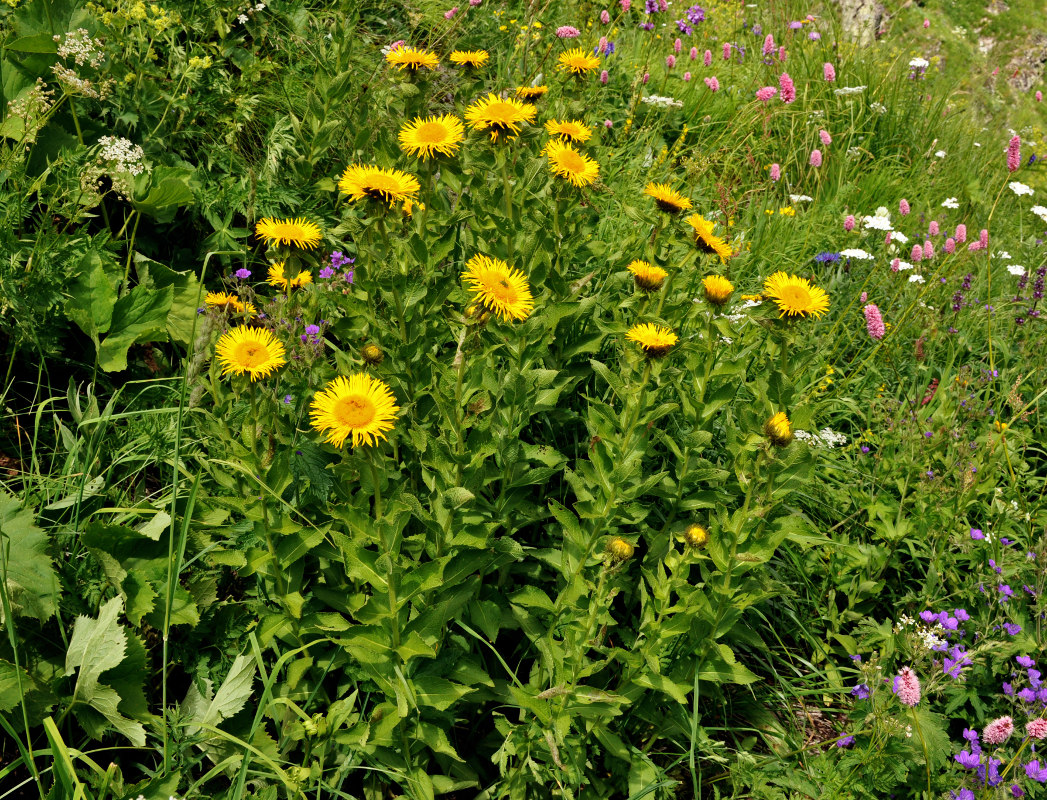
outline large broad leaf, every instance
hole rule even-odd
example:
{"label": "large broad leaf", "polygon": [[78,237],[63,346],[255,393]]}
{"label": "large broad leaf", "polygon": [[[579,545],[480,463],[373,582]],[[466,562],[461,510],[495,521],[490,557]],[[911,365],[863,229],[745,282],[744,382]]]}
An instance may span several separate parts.
{"label": "large broad leaf", "polygon": [[187,735],[191,735],[197,731],[201,725],[215,726],[224,720],[233,716],[241,710],[251,695],[256,666],[252,658],[240,655],[234,661],[222,685],[212,698],[209,685],[206,686],[206,693],[201,693],[195,683],[191,685],[182,704],[182,709],[189,722],[193,723],[186,730]]}
{"label": "large broad leaf", "polygon": [[[133,205],[139,212],[162,222],[170,222],[179,208],[193,203],[194,196],[189,184],[192,173],[190,169],[171,167],[158,167],[150,174],[147,192],[143,199],[134,201]],[[138,186],[136,186],[136,196],[138,196]]]}
{"label": "large broad leaf", "polygon": [[106,273],[102,259],[97,252],[91,251],[81,261],[79,275],[68,285],[68,298],[65,309],[67,316],[79,326],[98,346],[100,335],[108,331],[111,324],[114,307],[117,299],[116,292]]}
{"label": "large broad leaf", "polygon": [[[0,548],[3,552],[0,558],[0,579],[4,579],[14,615],[31,616],[43,622],[55,613],[55,599],[57,595],[57,580],[52,561],[48,553],[48,538],[45,532],[33,524],[33,515],[31,511],[23,508],[17,499],[0,490]],[[3,610],[0,606],[0,621],[3,621]]]}
{"label": "large broad leaf", "polygon": [[139,286],[118,300],[113,310],[111,327],[108,336],[102,341],[98,354],[98,365],[109,373],[127,369],[127,351],[134,343],[167,339],[166,322],[173,300],[173,288],[169,286],[162,289],[151,289],[144,286]]}
{"label": "large broad leaf", "polygon": [[23,698],[33,686],[33,681],[26,671],[6,661],[0,660],[0,713],[6,713],[17,707]]}
{"label": "large broad leaf", "polygon": [[192,271],[178,272],[139,253],[135,253],[136,269],[140,285],[156,289],[171,287],[173,292],[172,306],[166,320],[166,330],[171,340],[187,346],[190,342],[193,334],[196,311],[202,297],[199,280]]}
{"label": "large broad leaf", "polygon": [[116,689],[99,683],[103,673],[119,666],[124,660],[127,650],[127,636],[117,619],[123,608],[123,599],[118,597],[109,601],[101,608],[97,620],[82,616],[77,618],[66,656],[65,676],[78,673],[72,699],[73,707],[82,706],[97,712],[104,720],[138,747],[145,746],[145,729],[141,724],[124,716],[119,709],[121,698]]}

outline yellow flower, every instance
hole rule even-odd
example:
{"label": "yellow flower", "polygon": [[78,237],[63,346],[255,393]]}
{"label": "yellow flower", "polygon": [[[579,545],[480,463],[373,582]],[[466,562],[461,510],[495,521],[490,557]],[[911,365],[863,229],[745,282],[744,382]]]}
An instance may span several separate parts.
{"label": "yellow flower", "polygon": [[612,559],[619,561],[624,561],[629,559],[635,553],[635,546],[623,538],[619,537],[615,537],[607,544],[607,550]]}
{"label": "yellow flower", "polygon": [[385,355],[381,348],[377,345],[373,343],[367,343],[361,350],[361,355],[365,363],[372,366],[380,365],[384,361]]}
{"label": "yellow flower", "polygon": [[704,219],[700,214],[692,214],[687,220],[694,230],[695,234],[695,243],[699,250],[703,252],[717,255],[724,262],[733,255],[731,249],[724,239],[715,236],[713,232],[716,223]]}
{"label": "yellow flower", "polygon": [[450,54],[449,59],[451,62],[459,66],[478,68],[487,62],[489,58],[489,54],[485,50],[469,51],[463,51],[455,50]]}
{"label": "yellow flower", "polygon": [[780,208],[778,212],[780,215],[787,216],[791,217],[796,215],[796,211],[794,207],[790,206],[785,206],[787,207]]}
{"label": "yellow flower", "polygon": [[515,92],[516,96],[529,103],[534,103],[548,92],[548,86],[534,86],[530,87],[516,87]]}
{"label": "yellow flower", "polygon": [[502,99],[490,92],[486,97],[479,99],[466,109],[466,119],[474,130],[489,130],[492,142],[496,142],[500,134],[506,138],[511,138],[519,134],[522,123],[533,123],[537,110],[532,106],[512,98]]}
{"label": "yellow flower", "polygon": [[311,272],[307,270],[303,270],[293,277],[287,277],[284,272],[284,262],[278,262],[270,265],[267,275],[267,281],[270,285],[285,291],[295,288],[301,288],[314,282]]}
{"label": "yellow flower", "polygon": [[678,341],[678,337],[670,328],[649,323],[633,325],[626,334],[626,340],[637,342],[644,351],[647,358],[660,358],[665,356],[668,352]]}
{"label": "yellow flower", "polygon": [[317,225],[302,218],[280,220],[267,217],[256,224],[256,235],[270,245],[278,243],[292,245],[305,249],[310,249],[315,247],[320,243],[321,233]]}
{"label": "yellow flower", "polygon": [[466,270],[463,274],[463,280],[476,296],[477,301],[490,311],[494,311],[503,319],[525,320],[534,308],[533,298],[526,278],[522,272],[512,268],[502,260],[478,254],[473,256],[466,264]]}
{"label": "yellow flower", "polygon": [[678,214],[683,211],[691,209],[693,204],[691,200],[687,198],[667,184],[652,183],[647,184],[644,193],[654,199],[659,209],[670,214]]}
{"label": "yellow flower", "polygon": [[685,542],[691,547],[697,549],[705,547],[709,540],[709,533],[705,528],[697,524],[691,524],[685,529],[684,536]]}
{"label": "yellow flower", "polygon": [[764,429],[767,436],[774,445],[780,447],[784,447],[791,443],[793,436],[791,424],[785,412],[778,412],[767,421]]}
{"label": "yellow flower", "polygon": [[665,270],[642,260],[634,260],[626,267],[633,275],[636,286],[644,291],[651,292],[660,288],[668,274]]}
{"label": "yellow flower", "polygon": [[219,308],[224,311],[241,314],[246,313],[248,317],[256,315],[257,310],[253,304],[249,302],[243,302],[237,295],[224,292],[209,292],[205,297],[205,304],[212,307]]}
{"label": "yellow flower", "polygon": [[781,312],[780,316],[820,317],[829,308],[829,299],[827,293],[819,287],[814,286],[806,279],[793,275],[789,275],[783,271],[778,271],[765,280],[763,294],[775,302]]}
{"label": "yellow flower", "polygon": [[592,135],[592,130],[580,120],[566,121],[561,122],[554,119],[551,119],[545,122],[545,126],[547,133],[551,136],[557,136],[568,142],[575,143],[583,143],[590,139]]}
{"label": "yellow flower", "polygon": [[386,432],[392,430],[399,408],[388,385],[361,372],[350,377],[338,376],[314,396],[310,409],[311,426],[320,433],[327,433],[325,441],[339,448],[350,436],[353,448],[363,444],[372,445],[386,438]]}
{"label": "yellow flower", "polygon": [[454,115],[448,114],[439,117],[433,116],[426,118],[418,117],[403,126],[399,133],[400,146],[402,150],[418,157],[426,159],[438,153],[448,156],[454,155],[464,138],[464,128],[461,121]]}
{"label": "yellow flower", "polygon": [[576,75],[582,75],[595,70],[600,67],[601,61],[597,56],[591,54],[586,50],[582,48],[576,48],[562,52],[558,58],[559,69],[570,72]]}
{"label": "yellow flower", "polygon": [[1008,423],[1001,422],[997,419],[994,423],[994,427],[996,431],[1002,433],[1006,431],[1009,427]]}
{"label": "yellow flower", "polygon": [[341,192],[349,196],[349,201],[354,202],[364,198],[368,198],[383,202],[390,207],[396,202],[405,203],[414,200],[420,188],[419,182],[415,177],[400,170],[358,165],[352,165],[346,169],[339,181],[338,187]]}
{"label": "yellow flower", "polygon": [[577,187],[587,186],[593,184],[599,176],[599,165],[595,160],[578,152],[569,144],[558,138],[549,142],[545,149],[548,158],[551,171],[557,176],[565,179]]}
{"label": "yellow flower", "polygon": [[712,304],[718,306],[723,306],[727,302],[734,290],[733,284],[727,279],[719,275],[711,275],[703,278],[703,284],[706,300]]}
{"label": "yellow flower", "polygon": [[404,45],[388,52],[385,57],[387,62],[391,65],[397,66],[401,71],[407,69],[414,73],[423,68],[430,70],[435,70],[439,64],[439,60],[436,54],[421,49],[417,49]]}
{"label": "yellow flower", "polygon": [[249,375],[252,381],[267,377],[280,367],[286,364],[285,349],[269,329],[240,326],[227,331],[216,343],[216,354],[222,366],[222,374]]}

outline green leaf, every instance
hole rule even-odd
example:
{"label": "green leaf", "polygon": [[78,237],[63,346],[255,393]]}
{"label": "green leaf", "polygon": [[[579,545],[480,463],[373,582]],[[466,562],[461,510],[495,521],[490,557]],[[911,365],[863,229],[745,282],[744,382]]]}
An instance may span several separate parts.
{"label": "green leaf", "polygon": [[459,699],[476,690],[471,687],[453,683],[441,677],[421,675],[413,678],[410,682],[415,694],[419,707],[428,707],[441,711],[446,710],[456,703]]}
{"label": "green leaf", "polygon": [[[31,510],[21,508],[21,502],[0,490],[0,546],[2,553],[0,560],[0,576],[5,582],[13,614],[32,617],[42,622],[47,620],[54,614],[58,587],[56,574],[48,550],[48,538],[45,532],[33,524],[34,520]],[[0,606],[0,621],[3,621],[3,610]]]}
{"label": "green leaf", "polygon": [[113,309],[117,299],[115,289],[110,281],[99,253],[92,251],[83,256],[77,276],[68,286],[68,297],[65,308],[67,316],[80,327],[82,331],[94,341],[97,346],[100,335],[108,331],[112,320]]}
{"label": "green leaf", "polygon": [[98,365],[107,372],[118,372],[127,368],[127,351],[135,343],[167,338],[166,321],[173,302],[173,288],[169,286],[159,290],[151,290],[143,286],[139,286],[117,301],[113,310],[112,325],[106,338],[102,341],[98,354]]}
{"label": "green leaf", "polygon": [[134,207],[141,213],[162,222],[169,222],[173,219],[178,208],[191,204],[195,198],[189,184],[193,171],[184,168],[166,167],[158,167],[153,171],[149,184],[149,190],[145,198],[134,202]]}
{"label": "green leaf", "polygon": [[678,685],[666,676],[648,671],[637,676],[632,680],[636,685],[660,691],[670,696],[679,703],[687,704],[687,694],[691,688]]}
{"label": "green leaf", "polygon": [[19,706],[23,697],[33,686],[33,681],[25,670],[6,661],[0,660],[0,712],[5,713]]}
{"label": "green leaf", "polygon": [[199,281],[193,271],[178,272],[137,252],[134,257],[140,285],[155,289],[172,288],[172,304],[166,320],[166,329],[170,339],[183,345],[188,345],[193,335],[196,313],[202,295]]}
{"label": "green leaf", "polygon": [[20,37],[10,44],[6,45],[5,49],[20,52],[46,54],[56,54],[58,45],[51,34],[47,33],[39,33],[37,34]]}
{"label": "green leaf", "polygon": [[191,685],[183,702],[183,710],[187,713],[188,719],[193,725],[186,729],[190,736],[202,726],[215,726],[238,713],[251,697],[256,668],[255,659],[242,655],[235,658],[222,685],[212,698],[208,685],[206,695],[201,694],[195,683]]}

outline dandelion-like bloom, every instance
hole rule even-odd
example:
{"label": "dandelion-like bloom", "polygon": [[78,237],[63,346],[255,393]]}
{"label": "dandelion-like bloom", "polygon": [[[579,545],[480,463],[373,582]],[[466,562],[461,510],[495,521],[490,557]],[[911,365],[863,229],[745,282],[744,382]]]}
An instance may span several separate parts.
{"label": "dandelion-like bloom", "polygon": [[466,270],[463,274],[463,281],[485,308],[496,313],[503,319],[524,320],[529,316],[534,306],[533,298],[526,278],[522,272],[512,268],[502,260],[478,254],[473,256],[466,264]]}
{"label": "dandelion-like bloom", "polygon": [[490,92],[486,97],[479,99],[467,108],[465,118],[474,130],[488,130],[492,142],[496,142],[500,135],[504,138],[512,138],[519,134],[523,123],[533,123],[537,112],[533,105],[511,98],[502,99]]}
{"label": "dandelion-like bloom", "polygon": [[756,99],[762,102],[767,102],[777,94],[777,88],[769,86],[765,86],[757,90],[756,95]]}
{"label": "dandelion-like bloom", "polygon": [[782,101],[786,103],[791,103],[795,101],[797,95],[795,85],[788,73],[784,72],[779,76],[779,83]]}
{"label": "dandelion-like bloom", "polygon": [[556,136],[568,142],[577,143],[584,143],[592,137],[592,129],[580,120],[572,120],[558,121],[554,119],[545,121],[545,129],[550,136]]}
{"label": "dandelion-like bloom", "polygon": [[464,138],[464,125],[455,115],[447,114],[442,116],[418,117],[404,125],[398,135],[401,150],[422,159],[428,159],[438,153],[447,156],[454,155]]}
{"label": "dandelion-like bloom", "polygon": [[854,215],[848,215],[845,219],[843,227],[846,232],[851,232],[855,228],[856,222]]}
{"label": "dandelion-like bloom", "polygon": [[879,308],[874,304],[868,304],[863,308],[868,334],[873,340],[880,340],[884,337],[886,330]]}
{"label": "dandelion-like bloom", "polygon": [[291,289],[300,288],[313,283],[313,278],[311,272],[307,270],[303,270],[293,277],[286,276],[284,270],[284,262],[278,262],[270,265],[267,275],[267,283],[286,292]]}
{"label": "dandelion-like bloom", "polygon": [[765,280],[763,294],[774,301],[781,312],[780,316],[820,317],[829,309],[829,295],[821,288],[813,285],[809,280],[795,275],[790,275],[783,271],[778,271]]}
{"label": "dandelion-like bloom", "polygon": [[982,734],[982,738],[985,743],[991,745],[1003,744],[1012,734],[1014,730],[1013,719],[1009,716],[1003,716],[991,722],[985,727]]}
{"label": "dandelion-like bloom", "polygon": [[642,260],[635,260],[628,264],[627,269],[633,276],[636,286],[646,292],[655,291],[661,287],[668,274],[664,269]]}
{"label": "dandelion-like bloom", "polygon": [[711,275],[703,278],[703,287],[706,300],[710,303],[716,306],[722,306],[726,304],[734,290],[733,284],[725,277],[718,275]]}
{"label": "dandelion-like bloom", "polygon": [[528,103],[534,103],[549,91],[547,86],[532,86],[528,87],[516,87],[515,92],[516,96]]}
{"label": "dandelion-like bloom", "polygon": [[360,353],[365,363],[371,366],[375,366],[379,365],[384,361],[385,355],[381,348],[377,345],[373,343],[368,343],[361,348]]}
{"label": "dandelion-like bloom", "polygon": [[572,39],[580,36],[580,30],[574,26],[564,25],[565,26],[560,26],[556,29],[555,34],[558,38],[565,39]]}
{"label": "dandelion-like bloom", "polygon": [[1013,172],[1019,168],[1021,162],[1020,145],[1020,137],[1016,135],[1010,140],[1007,152],[1007,165],[1008,171]]}
{"label": "dandelion-like bloom", "polygon": [[827,62],[823,64],[823,77],[826,82],[834,82],[836,79],[836,74],[835,69],[832,63]]}
{"label": "dandelion-like bloom", "polygon": [[458,66],[476,69],[482,66],[489,60],[489,56],[488,52],[483,50],[471,51],[463,51],[455,50],[448,56],[450,62]]}
{"label": "dandelion-like bloom", "polygon": [[828,131],[823,129],[819,131],[819,136],[820,140],[825,147],[831,144],[832,140],[831,136]]}
{"label": "dandelion-like bloom", "polygon": [[909,214],[911,210],[908,201],[903,197],[899,202],[899,210],[900,214],[904,216]]}
{"label": "dandelion-like bloom", "polygon": [[558,58],[559,69],[580,76],[598,69],[601,63],[598,57],[581,48],[577,48],[562,52]]}
{"label": "dandelion-like bloom", "polygon": [[255,232],[258,237],[262,239],[269,245],[280,244],[293,245],[302,249],[313,249],[320,243],[321,234],[319,226],[303,218],[289,219],[278,219],[266,217],[257,223]]}
{"label": "dandelion-like bloom", "polygon": [[386,433],[393,429],[398,408],[391,390],[387,384],[360,372],[349,377],[339,376],[314,396],[310,409],[311,426],[320,433],[326,433],[325,441],[340,448],[347,438],[351,438],[352,446],[372,445],[386,438]]}
{"label": "dandelion-like bloom", "polygon": [[684,539],[688,546],[697,549],[705,548],[709,540],[709,534],[707,529],[697,524],[691,524],[685,530],[683,535]]}
{"label": "dandelion-like bloom", "polygon": [[705,77],[704,81],[710,91],[715,92],[720,89],[720,85],[717,77],[715,76]]}
{"label": "dandelion-like bloom", "polygon": [[1047,719],[1042,718],[1038,718],[1029,721],[1026,726],[1026,733],[1031,739],[1042,740],[1047,737]]}
{"label": "dandelion-like bloom", "polygon": [[402,71],[406,69],[415,74],[422,69],[435,70],[439,64],[439,60],[436,54],[427,51],[406,46],[402,46],[388,52],[385,57],[388,64],[398,67]]}
{"label": "dandelion-like bloom", "polygon": [[578,152],[568,143],[559,139],[554,139],[549,142],[545,149],[551,172],[558,177],[565,179],[578,188],[593,184],[599,176],[599,165],[595,160]]}
{"label": "dandelion-like bloom", "polygon": [[705,219],[699,214],[693,214],[685,220],[693,229],[695,233],[695,243],[700,252],[718,255],[724,262],[732,256],[732,250],[725,240],[714,234],[715,223]]}
{"label": "dandelion-like bloom", "polygon": [[286,363],[284,346],[269,329],[240,326],[227,331],[216,343],[216,355],[222,367],[222,374],[249,375],[252,381],[261,378],[266,378]]}
{"label": "dandelion-like bloom", "polygon": [[396,201],[405,204],[415,201],[421,186],[415,177],[400,170],[358,165],[351,165],[345,170],[338,183],[339,190],[348,196],[351,203],[366,198],[383,202],[391,208]]}
{"label": "dandelion-like bloom", "polygon": [[668,214],[678,214],[693,207],[692,201],[674,189],[668,184],[660,184],[652,182],[648,184],[644,191],[645,194],[653,198],[659,209]]}
{"label": "dandelion-like bloom", "polygon": [[635,546],[623,538],[619,537],[615,537],[607,544],[607,551],[614,561],[625,561],[632,557],[635,551]]}
{"label": "dandelion-like bloom", "polygon": [[892,690],[902,703],[913,708],[919,703],[921,695],[921,689],[919,679],[915,673],[910,667],[906,666],[901,669],[898,675],[894,677]]}
{"label": "dandelion-like bloom", "polygon": [[771,443],[778,447],[784,447],[789,445],[793,439],[793,433],[791,423],[785,412],[777,412],[765,424],[764,431]]}
{"label": "dandelion-like bloom", "polygon": [[632,326],[626,334],[626,339],[635,342],[643,349],[646,356],[651,359],[664,357],[678,341],[678,337],[670,328],[650,323],[643,323]]}
{"label": "dandelion-like bloom", "polygon": [[770,168],[770,177],[772,181],[776,182],[780,180],[781,176],[781,171],[779,163],[773,163]]}
{"label": "dandelion-like bloom", "polygon": [[249,302],[242,301],[237,295],[225,292],[209,292],[205,297],[205,304],[210,307],[218,309],[227,312],[239,314],[245,313],[249,316],[254,316],[257,312],[255,306]]}
{"label": "dandelion-like bloom", "polygon": [[956,226],[955,237],[957,243],[964,243],[966,239],[967,232],[965,224],[959,224]]}
{"label": "dandelion-like bloom", "polygon": [[822,164],[822,154],[819,149],[812,150],[810,155],[809,162],[812,167],[820,167]]}

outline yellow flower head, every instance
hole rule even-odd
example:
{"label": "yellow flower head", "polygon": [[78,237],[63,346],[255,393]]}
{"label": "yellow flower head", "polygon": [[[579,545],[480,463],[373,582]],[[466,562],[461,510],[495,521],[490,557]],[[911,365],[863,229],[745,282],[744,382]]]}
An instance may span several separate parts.
{"label": "yellow flower head", "polygon": [[813,285],[806,279],[793,275],[789,275],[783,271],[778,271],[765,280],[763,294],[774,301],[781,312],[780,316],[819,317],[826,312],[829,306],[829,299],[827,293],[819,287]]}
{"label": "yellow flower head", "polygon": [[418,117],[403,126],[399,133],[400,146],[402,150],[423,159],[431,157],[437,153],[450,157],[455,154],[464,138],[464,128],[462,122],[454,115],[448,114],[426,118]]}
{"label": "yellow flower head", "polygon": [[578,152],[569,144],[559,139],[554,139],[546,146],[545,151],[549,161],[550,170],[557,176],[565,179],[577,187],[587,186],[593,184],[599,176],[599,165],[595,160]]}
{"label": "yellow flower head", "polygon": [[592,135],[592,129],[579,120],[565,121],[558,121],[554,119],[550,119],[545,122],[545,126],[547,133],[551,136],[555,136],[572,143],[583,143],[590,139]]}
{"label": "yellow flower head", "polygon": [[670,328],[649,323],[635,325],[627,331],[626,339],[638,343],[648,358],[660,358],[665,356],[668,352],[678,341],[678,337]]}
{"label": "yellow flower head", "polygon": [[709,540],[709,533],[705,528],[697,524],[691,524],[684,530],[684,541],[691,547],[697,549],[704,548],[707,544]]}
{"label": "yellow flower head", "polygon": [[765,433],[772,444],[778,447],[784,447],[791,443],[793,439],[793,433],[791,423],[785,412],[778,412],[767,421],[764,429]]}
{"label": "yellow flower head", "polygon": [[648,292],[655,291],[660,288],[668,274],[665,270],[642,260],[634,260],[626,267],[633,276],[636,286],[642,290]]}
{"label": "yellow flower head", "polygon": [[389,207],[398,202],[405,204],[409,201],[414,201],[421,186],[415,177],[400,170],[379,168],[372,166],[352,165],[346,169],[339,181],[338,187],[340,191],[348,196],[351,203],[366,198],[383,202]]}
{"label": "yellow flower head", "polygon": [[252,381],[267,377],[286,363],[284,347],[269,329],[240,326],[230,330],[221,336],[216,345],[216,354],[222,367],[222,374],[249,375]]}
{"label": "yellow flower head", "polygon": [[256,224],[256,235],[269,245],[280,244],[292,245],[304,249],[312,249],[319,244],[321,237],[320,229],[316,224],[302,218],[290,219],[278,219],[266,217]]}
{"label": "yellow flower head", "polygon": [[449,59],[452,63],[463,67],[478,68],[486,63],[489,58],[489,54],[485,50],[469,51],[463,51],[455,50],[450,54]]}
{"label": "yellow flower head", "polygon": [[477,301],[490,311],[496,312],[503,319],[525,320],[534,308],[533,298],[526,278],[521,271],[513,269],[505,261],[477,254],[466,263],[466,270],[463,274],[463,280],[476,297]]}
{"label": "yellow flower head", "polygon": [[439,64],[439,59],[435,54],[422,49],[417,49],[404,45],[388,52],[385,57],[386,61],[391,65],[396,66],[402,71],[406,69],[413,73],[422,69],[435,70]]}
{"label": "yellow flower head", "polygon": [[607,546],[607,551],[614,561],[625,561],[632,557],[635,551],[635,546],[623,538],[619,537],[612,538]]}
{"label": "yellow flower head", "polygon": [[723,306],[727,302],[734,290],[733,284],[727,279],[719,275],[711,275],[703,278],[703,286],[706,299],[709,303],[718,306]]}
{"label": "yellow flower head", "polygon": [[496,142],[500,134],[504,138],[512,138],[519,134],[521,124],[534,122],[537,110],[532,106],[512,98],[502,99],[490,92],[487,96],[476,101],[467,108],[465,116],[467,121],[474,130],[489,130],[491,142]]}
{"label": "yellow flower head", "polygon": [[278,262],[270,265],[267,275],[267,283],[286,292],[290,289],[300,288],[313,283],[313,278],[311,272],[307,270],[302,270],[296,275],[292,277],[285,275],[285,266],[284,262]]}
{"label": "yellow flower head", "polygon": [[559,69],[570,72],[576,75],[583,75],[600,67],[601,62],[599,58],[581,47],[564,51],[558,58]]}
{"label": "yellow flower head", "polygon": [[693,207],[692,201],[674,189],[668,184],[660,184],[651,182],[646,186],[644,193],[653,198],[659,209],[670,214],[678,214]]}
{"label": "yellow flower head", "polygon": [[700,214],[694,214],[687,218],[687,223],[691,225],[695,233],[695,243],[698,249],[702,252],[718,255],[723,263],[732,256],[732,250],[725,240],[713,234],[715,223],[704,219]]}
{"label": "yellow flower head", "polygon": [[205,304],[208,306],[221,309],[222,311],[239,314],[246,313],[248,317],[256,315],[257,310],[252,303],[242,301],[237,295],[224,292],[209,292],[205,297]]}
{"label": "yellow flower head", "polygon": [[388,431],[392,430],[399,408],[388,385],[382,381],[361,373],[349,377],[339,376],[314,396],[310,409],[311,426],[320,433],[326,433],[325,441],[340,448],[347,438],[351,438],[352,446],[372,445],[385,438]]}
{"label": "yellow flower head", "polygon": [[516,87],[515,92],[516,96],[528,103],[534,103],[549,91],[547,86],[534,86],[530,87]]}
{"label": "yellow flower head", "polygon": [[378,366],[384,361],[385,355],[381,348],[377,345],[373,343],[368,343],[361,348],[361,355],[365,363],[372,366]]}

